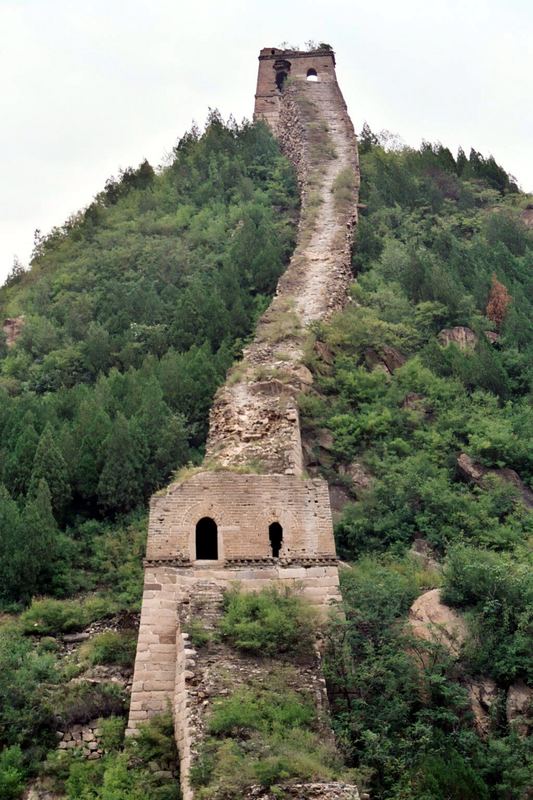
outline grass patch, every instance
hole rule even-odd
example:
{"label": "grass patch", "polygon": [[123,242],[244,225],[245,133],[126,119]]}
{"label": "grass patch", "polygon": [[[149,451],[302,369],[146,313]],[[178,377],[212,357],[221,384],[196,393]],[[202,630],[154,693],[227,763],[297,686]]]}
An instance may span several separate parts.
{"label": "grass patch", "polygon": [[291,308],[277,308],[270,311],[264,316],[258,331],[257,336],[258,340],[274,344],[291,338],[295,338],[301,333],[301,322],[297,313]]}
{"label": "grass patch", "polygon": [[238,649],[247,652],[271,656],[287,653],[301,654],[311,652],[316,621],[311,608],[303,599],[293,592],[272,587],[256,593],[245,593],[235,589],[226,593],[224,600],[224,614],[220,623],[220,631],[223,638]]}
{"label": "grass patch", "polygon": [[355,192],[356,188],[355,179],[355,174],[351,168],[346,167],[337,174],[333,183],[332,190],[336,210],[340,212],[344,212],[350,209],[355,204]]}
{"label": "grass patch", "polygon": [[242,796],[245,787],[258,782],[265,788],[281,791],[281,784],[292,779],[311,781],[338,779],[344,769],[331,741],[324,740],[311,697],[304,693],[295,691],[287,681],[291,674],[282,670],[272,676],[274,686],[254,686],[239,689],[229,696],[215,701],[208,725],[209,734],[191,771],[191,780],[198,798],[212,799]]}

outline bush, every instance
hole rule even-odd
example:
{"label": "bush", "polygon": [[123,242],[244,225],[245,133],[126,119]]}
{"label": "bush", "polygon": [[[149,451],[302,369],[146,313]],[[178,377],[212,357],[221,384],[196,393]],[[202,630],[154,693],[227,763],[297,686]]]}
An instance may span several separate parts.
{"label": "bush", "polygon": [[189,636],[191,644],[195,647],[199,648],[205,646],[212,640],[213,636],[211,632],[207,629],[199,619],[192,619],[185,627],[185,631]]}
{"label": "bush", "polygon": [[57,600],[49,598],[33,600],[31,606],[20,615],[20,622],[23,632],[29,634],[57,634],[83,630],[88,625],[96,620],[112,615],[116,610],[116,605],[110,600],[104,597],[92,596],[81,602],[73,600]]}
{"label": "bush", "polygon": [[25,778],[25,770],[23,764],[23,757],[22,752],[19,746],[13,746],[5,749],[0,752],[0,797],[4,800],[17,800],[22,794],[24,788]]}
{"label": "bush", "polygon": [[89,641],[83,644],[80,650],[80,659],[92,665],[101,664],[113,664],[123,666],[133,666],[136,650],[137,636],[135,632],[131,631],[120,632],[106,631],[95,636]]}
{"label": "bush", "polygon": [[449,551],[444,574],[443,601],[469,610],[471,636],[466,648],[467,660],[473,672],[491,675],[497,681],[505,685],[520,677],[529,682],[533,679],[533,655],[531,647],[531,634],[533,599],[533,576],[527,564],[516,563],[508,555],[461,546]]}
{"label": "bush", "polygon": [[228,591],[225,596],[224,615],[220,624],[220,630],[223,638],[239,649],[244,651],[271,656],[282,653],[310,653],[313,637],[314,618],[310,607],[298,596],[291,591],[278,589],[273,587],[256,593],[244,593],[238,590]]}
{"label": "bush", "polygon": [[125,694],[123,690],[114,684],[106,683],[91,683],[81,682],[68,685],[56,699],[57,705],[57,714],[66,726],[78,723],[84,723],[99,717],[108,717],[112,715],[124,716],[127,710]]}

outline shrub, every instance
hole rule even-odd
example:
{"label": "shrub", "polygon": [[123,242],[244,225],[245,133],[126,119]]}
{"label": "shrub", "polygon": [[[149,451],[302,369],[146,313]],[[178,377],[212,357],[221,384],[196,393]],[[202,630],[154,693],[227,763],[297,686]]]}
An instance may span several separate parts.
{"label": "shrub", "polygon": [[106,719],[99,720],[99,726],[101,729],[101,735],[100,739],[102,746],[106,751],[118,749],[123,744],[126,721],[123,717],[111,716]]}
{"label": "shrub", "polygon": [[185,627],[185,631],[189,636],[191,644],[195,647],[202,647],[209,643],[212,639],[212,633],[208,630],[206,628],[200,620],[196,619],[192,619]]}
{"label": "shrub", "polygon": [[120,632],[106,631],[97,635],[80,647],[80,659],[92,665],[101,664],[114,664],[122,666],[132,666],[134,662],[136,649],[137,636],[135,632],[131,631]]}
{"label": "shrub", "polygon": [[269,588],[256,593],[243,593],[237,589],[227,592],[225,596],[224,615],[220,624],[220,630],[223,637],[234,646],[241,650],[270,656],[282,653],[304,653],[310,651],[313,637],[313,615],[309,606],[296,594],[286,589]]}
{"label": "shrub", "polygon": [[310,725],[315,717],[315,712],[308,699],[284,686],[282,692],[265,689],[240,689],[229,697],[215,702],[209,724],[209,731],[216,735],[232,735],[244,730],[255,730],[271,733],[275,731],[282,733],[290,728]]}
{"label": "shrub", "polygon": [[20,615],[20,622],[23,632],[29,634],[58,634],[82,630],[93,621],[112,615],[116,610],[116,606],[109,598],[93,596],[82,602],[71,600],[57,600],[49,598],[33,600],[31,606]]}
{"label": "shrub", "polygon": [[12,746],[5,749],[0,752],[0,797],[4,800],[18,800],[24,790],[25,774],[22,751],[19,746]]}
{"label": "shrub", "polygon": [[96,684],[83,682],[66,686],[62,694],[56,698],[57,706],[57,713],[64,725],[71,725],[75,723],[84,723],[99,717],[108,717],[112,715],[124,716],[126,712],[126,700],[123,690],[114,684],[106,683],[100,683]]}

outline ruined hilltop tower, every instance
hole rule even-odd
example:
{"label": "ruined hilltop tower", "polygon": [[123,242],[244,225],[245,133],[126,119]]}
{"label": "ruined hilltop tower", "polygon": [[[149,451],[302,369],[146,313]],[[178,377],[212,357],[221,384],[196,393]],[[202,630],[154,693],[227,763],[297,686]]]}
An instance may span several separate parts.
{"label": "ruined hilltop tower", "polygon": [[[254,116],[268,124],[297,170],[302,202],[296,249],[270,306],[258,324],[255,338],[216,396],[211,413],[205,463],[201,470],[152,498],[145,566],[145,583],[130,712],[129,729],[171,705],[174,715],[184,800],[195,797],[188,778],[202,735],[207,707],[200,689],[210,669],[209,697],[214,694],[212,670],[190,646],[182,626],[195,617],[212,626],[220,611],[223,590],[236,581],[250,592],[271,584],[298,585],[310,602],[323,611],[339,597],[337,564],[327,483],[320,478],[305,479],[297,396],[308,389],[313,377],[302,362],[309,324],[326,318],[344,303],[350,278],[350,256],[356,215],[359,182],[355,133],[336,79],[334,53],[329,47],[307,52],[266,48],[261,51]],[[325,694],[318,665],[314,674],[301,677],[313,686],[315,697]],[[318,793],[312,797],[328,798],[334,795]],[[355,797],[353,793],[334,797]]]}

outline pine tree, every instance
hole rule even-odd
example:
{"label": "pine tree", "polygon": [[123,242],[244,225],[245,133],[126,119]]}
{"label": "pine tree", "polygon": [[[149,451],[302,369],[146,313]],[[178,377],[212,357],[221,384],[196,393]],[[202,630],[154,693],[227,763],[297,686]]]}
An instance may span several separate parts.
{"label": "pine tree", "polygon": [[119,413],[114,421],[113,427],[105,443],[105,459],[98,485],[98,501],[102,508],[111,511],[125,512],[130,510],[140,503],[143,498],[143,475],[144,455],[142,445],[136,432],[132,432],[129,424],[123,414]]}
{"label": "pine tree", "polygon": [[33,424],[33,418],[32,414],[26,414],[24,420],[23,428],[17,439],[14,447],[6,460],[5,477],[6,484],[15,497],[23,495],[27,492],[31,477],[35,456],[39,441],[39,437]]}
{"label": "pine tree", "polygon": [[47,483],[44,479],[40,479],[33,496],[29,498],[22,515],[25,591],[29,599],[34,594],[47,591],[52,583],[55,565],[58,559],[59,551],[59,533],[56,521],[52,510],[51,493]]}
{"label": "pine tree", "polygon": [[33,465],[28,494],[35,497],[40,480],[45,479],[50,491],[52,507],[56,519],[61,522],[68,504],[71,498],[71,493],[67,466],[62,454],[56,444],[52,428],[47,424],[40,438]]}
{"label": "pine tree", "polygon": [[0,597],[5,600],[16,601],[20,599],[24,581],[22,572],[24,561],[22,530],[19,510],[17,505],[5,487],[0,484]]}

